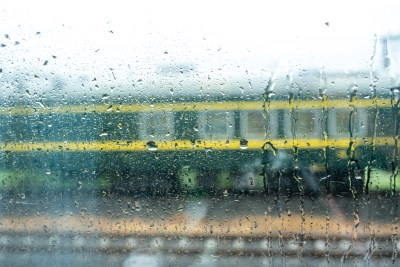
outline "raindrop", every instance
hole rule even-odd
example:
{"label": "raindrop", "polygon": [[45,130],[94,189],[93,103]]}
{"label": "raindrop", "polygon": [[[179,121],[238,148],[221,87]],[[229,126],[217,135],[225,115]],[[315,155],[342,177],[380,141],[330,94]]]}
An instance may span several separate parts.
{"label": "raindrop", "polygon": [[183,209],[184,207],[181,203],[178,207],[178,211],[181,212]]}
{"label": "raindrop", "polygon": [[245,139],[241,139],[240,142],[240,148],[243,149],[247,149],[248,147],[248,141]]}
{"label": "raindrop", "polygon": [[48,167],[45,171],[46,174],[49,175],[51,174],[51,171]]}
{"label": "raindrop", "polygon": [[352,101],[353,99],[357,94],[358,90],[358,86],[354,84],[352,85],[348,88],[348,92],[349,100]]}
{"label": "raindrop", "polygon": [[105,136],[109,135],[108,134],[108,133],[104,131],[105,132],[103,132],[99,135],[100,137]]}
{"label": "raindrop", "polygon": [[109,98],[111,96],[107,94],[103,94],[102,97],[103,100],[105,100]]}
{"label": "raindrop", "polygon": [[138,213],[141,209],[140,203],[136,201],[135,204],[135,209]]}
{"label": "raindrop", "polygon": [[225,197],[229,196],[228,195],[228,191],[226,190],[224,190],[223,195]]}
{"label": "raindrop", "polygon": [[159,148],[158,147],[154,141],[150,141],[146,143],[147,149],[150,151],[155,151]]}

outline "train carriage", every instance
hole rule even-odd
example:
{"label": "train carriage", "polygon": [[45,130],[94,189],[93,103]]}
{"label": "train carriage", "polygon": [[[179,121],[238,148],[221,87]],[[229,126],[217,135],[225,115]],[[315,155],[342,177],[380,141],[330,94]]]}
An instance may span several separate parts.
{"label": "train carriage", "polygon": [[[397,135],[393,127],[397,119],[398,104],[393,93],[396,83],[390,76],[382,74],[379,81],[372,82],[369,73],[322,73],[318,71],[301,71],[296,77],[284,76],[247,79],[240,78],[213,79],[195,75],[191,66],[157,73],[147,81],[138,80],[130,86],[116,88],[106,84],[95,84],[96,92],[89,88],[92,81],[80,91],[71,89],[66,82],[56,90],[45,87],[37,89],[36,95],[47,95],[47,103],[26,95],[28,88],[21,88],[26,93],[16,93],[19,89],[8,87],[2,94],[7,97],[0,111],[1,128],[0,139],[2,189],[17,188],[36,191],[50,186],[63,189],[95,187],[97,191],[146,192],[160,193],[190,191],[222,192],[226,190],[270,192],[298,190],[299,177],[307,191],[320,192],[324,190],[362,192],[365,188],[365,168],[390,170],[393,154],[396,149],[393,136]],[[162,92],[155,98],[156,92]]]}

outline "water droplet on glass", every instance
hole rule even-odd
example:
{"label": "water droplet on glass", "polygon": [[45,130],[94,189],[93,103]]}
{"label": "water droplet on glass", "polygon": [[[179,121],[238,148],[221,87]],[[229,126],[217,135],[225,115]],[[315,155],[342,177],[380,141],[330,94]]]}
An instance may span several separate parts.
{"label": "water droplet on glass", "polygon": [[135,209],[138,213],[141,209],[141,207],[139,202],[135,202]]}
{"label": "water droplet on glass", "polygon": [[103,94],[102,97],[103,100],[105,100],[109,98],[111,96],[107,94]]}
{"label": "water droplet on glass", "polygon": [[155,151],[159,148],[158,147],[154,141],[150,141],[146,143],[147,149],[150,151]]}
{"label": "water droplet on glass", "polygon": [[102,137],[103,136],[107,136],[109,134],[107,132],[103,132],[98,136]]}
{"label": "water droplet on glass", "polygon": [[248,141],[245,139],[241,139],[240,142],[240,148],[243,149],[247,149],[248,147]]}
{"label": "water droplet on glass", "polygon": [[223,195],[225,197],[229,196],[228,195],[228,191],[226,190],[224,190]]}
{"label": "water droplet on glass", "polygon": [[46,174],[49,175],[51,174],[51,171],[48,167],[45,171]]}

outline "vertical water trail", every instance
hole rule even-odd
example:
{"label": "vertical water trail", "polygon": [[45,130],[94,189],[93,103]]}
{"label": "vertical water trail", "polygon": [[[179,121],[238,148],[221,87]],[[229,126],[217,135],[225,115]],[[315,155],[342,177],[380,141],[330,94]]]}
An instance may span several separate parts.
{"label": "vertical water trail", "polygon": [[395,88],[391,88],[391,103],[393,118],[394,125],[393,130],[394,148],[392,160],[392,174],[390,179],[390,183],[391,191],[393,196],[396,195],[396,179],[398,175],[399,171],[399,150],[398,146],[399,132],[399,115],[400,93],[400,87],[393,87]]}
{"label": "vertical water trail", "polygon": [[[330,196],[330,178],[331,174],[328,157],[329,153],[328,139],[327,128],[328,107],[327,102],[327,79],[324,68],[323,66],[320,70],[320,84],[319,95],[322,102],[322,108],[321,113],[322,111],[321,128],[321,134],[323,141],[323,156],[325,172],[325,188],[328,199]],[[329,250],[329,225],[330,219],[329,215],[329,211],[327,208],[325,216],[326,225],[325,238],[325,259],[329,265],[329,259],[330,255]]]}
{"label": "vertical water trail", "polygon": [[276,155],[276,150],[271,141],[271,133],[270,118],[269,116],[271,99],[274,94],[275,79],[275,75],[272,74],[264,91],[263,98],[263,111],[265,134],[265,142],[262,148],[263,154],[263,162],[262,160],[263,168],[262,173],[263,177],[264,189],[267,194],[268,190],[268,178],[272,178],[270,174],[268,168],[269,160],[269,147],[272,151],[274,156]]}
{"label": "vertical water trail", "polygon": [[356,177],[356,172],[359,167],[358,162],[356,158],[355,150],[357,138],[356,126],[357,108],[357,92],[358,88],[357,85],[350,86],[348,91],[349,99],[350,112],[349,117],[349,146],[347,151],[348,157],[348,164],[347,169],[348,173],[349,189],[352,195],[353,203],[353,215],[354,221],[353,230],[352,243],[343,255],[341,260],[342,264],[345,263],[346,259],[353,249],[357,240],[357,228],[359,224],[358,207],[356,200],[356,192],[352,184]]}
{"label": "vertical water trail", "polygon": [[304,236],[305,232],[304,227],[305,222],[304,203],[304,192],[303,179],[300,177],[299,172],[300,171],[298,159],[298,153],[299,143],[297,133],[297,124],[299,112],[298,101],[300,98],[301,91],[298,87],[294,85],[293,80],[293,73],[289,73],[287,77],[288,83],[288,89],[289,107],[291,119],[291,128],[293,147],[293,177],[297,182],[300,193],[300,202],[301,222],[300,233],[298,237],[298,240],[300,247],[297,254],[299,261],[305,264],[302,258],[302,253],[304,249]]}
{"label": "vertical water trail", "polygon": [[328,264],[330,263],[330,259],[329,242],[329,234],[330,220],[329,211],[327,208],[325,216],[326,219],[325,222],[325,258]]}
{"label": "vertical water trail", "polygon": [[400,87],[391,88],[391,102],[393,117],[394,125],[393,130],[394,148],[392,160],[392,173],[390,178],[390,182],[391,194],[394,198],[393,201],[394,203],[392,207],[391,213],[395,215],[392,221],[392,238],[393,248],[392,259],[393,265],[397,257],[397,236],[396,232],[398,221],[398,194],[396,194],[396,179],[399,173],[399,149],[398,145],[399,133],[399,115],[400,93]]}
{"label": "vertical water trail", "polygon": [[370,70],[369,74],[370,80],[370,87],[372,102],[372,117],[373,121],[372,132],[372,136],[370,146],[370,158],[367,165],[366,179],[365,186],[366,204],[368,208],[368,216],[369,224],[371,225],[370,230],[370,242],[369,247],[367,253],[365,257],[368,266],[371,257],[375,250],[375,234],[372,225],[373,224],[371,212],[371,208],[369,204],[369,186],[371,177],[372,167],[375,161],[376,157],[375,153],[376,147],[376,142],[377,124],[379,111],[378,106],[378,96],[376,88],[378,79],[376,76],[374,67],[378,38],[375,33],[374,40],[373,53],[371,57],[370,64]]}
{"label": "vertical water trail", "polygon": [[357,91],[358,87],[356,85],[352,85],[349,89],[349,101],[350,101],[349,105],[350,109],[349,120],[349,146],[347,151],[348,157],[348,171],[349,189],[352,195],[353,199],[355,199],[355,192],[352,183],[355,178],[355,172],[357,167],[357,163],[355,152],[356,142],[357,138],[356,125],[356,121],[357,109],[356,105],[357,97]]}
{"label": "vertical water trail", "polygon": [[[393,244],[392,259],[391,257],[392,261],[393,266],[394,265],[397,258],[397,253],[398,255],[397,250],[398,252],[397,243],[397,235],[395,234],[392,234],[391,238],[392,244]],[[393,233],[394,229],[393,228],[395,227],[392,227],[392,232]]]}
{"label": "vertical water trail", "polygon": [[323,141],[323,157],[325,170],[326,174],[325,185],[326,193],[330,195],[330,178],[331,174],[330,170],[329,161],[328,157],[329,153],[328,137],[327,130],[327,116],[328,114],[327,97],[326,93],[327,89],[327,79],[324,68],[323,66],[320,71],[320,83],[319,96],[322,102],[322,108],[321,113],[322,111],[321,128],[321,134]]}
{"label": "vertical water trail", "polygon": [[300,184],[301,177],[299,180],[298,169],[299,169],[298,162],[298,146],[299,148],[297,133],[298,110],[298,104],[295,100],[299,97],[300,93],[299,91],[297,96],[295,92],[295,87],[293,83],[293,75],[291,72],[287,77],[289,85],[288,90],[289,110],[291,118],[291,130],[293,146],[293,157],[294,177],[299,184]]}
{"label": "vertical water trail", "polygon": [[372,100],[373,115],[372,117],[373,119],[372,138],[370,146],[371,150],[371,155],[367,167],[367,179],[365,185],[365,192],[368,196],[369,191],[369,187],[370,181],[371,176],[372,166],[375,160],[376,135],[377,129],[377,123],[379,111],[378,108],[378,96],[376,86],[378,80],[375,75],[374,64],[376,53],[377,40],[379,40],[375,34],[374,38],[374,42],[373,53],[371,57],[370,68],[370,86],[371,94],[373,101]]}
{"label": "vertical water trail", "polygon": [[[271,149],[274,157],[276,154],[276,150],[271,141],[271,134],[270,115],[269,117],[271,100],[274,94],[275,80],[275,74],[272,74],[264,91],[263,98],[263,112],[265,132],[265,142],[262,148],[262,160],[263,170],[262,170],[264,189],[265,193],[268,193],[268,179],[280,179],[280,177],[273,177],[272,172],[269,168],[269,164],[271,160],[270,155]],[[281,215],[281,211],[279,207],[279,186],[280,184],[278,180],[278,190],[275,192],[274,201],[278,216],[281,220],[281,227],[283,227],[284,219]],[[282,265],[284,261],[283,242],[283,235],[281,229],[278,231],[279,239],[279,245],[280,251],[281,261]],[[273,263],[273,256],[271,252],[270,257],[270,262]]]}

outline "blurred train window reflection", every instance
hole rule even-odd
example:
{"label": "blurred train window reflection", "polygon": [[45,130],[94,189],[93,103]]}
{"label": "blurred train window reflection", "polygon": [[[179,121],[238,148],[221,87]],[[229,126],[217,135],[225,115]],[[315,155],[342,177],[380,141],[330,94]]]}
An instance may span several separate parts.
{"label": "blurred train window reflection", "polygon": [[172,139],[173,132],[174,128],[173,114],[169,112],[160,111],[162,112],[144,112],[140,114],[141,124],[140,135],[141,139],[146,140],[154,139],[159,140]]}
{"label": "blurred train window reflection", "polygon": [[270,133],[269,137],[276,138],[278,133],[278,120],[277,116],[279,112],[275,110],[271,111],[267,114],[261,110],[259,111],[241,111],[241,133],[242,137],[248,139],[252,139],[265,138],[266,134],[266,120],[265,116],[268,116],[268,120],[270,121]]}
{"label": "blurred train window reflection", "polygon": [[291,113],[286,110],[285,117],[285,133],[287,137],[292,137],[293,134],[296,134],[296,138],[300,139],[319,138],[321,134],[320,128],[321,124],[320,120],[321,116],[320,111],[316,111],[315,109],[311,110],[306,110],[302,109],[297,111],[296,110]]}
{"label": "blurred train window reflection", "polygon": [[232,138],[234,133],[234,116],[232,112],[218,111],[207,111],[199,113],[200,119],[199,117],[200,124],[202,129],[200,133],[202,139],[223,139]]}

